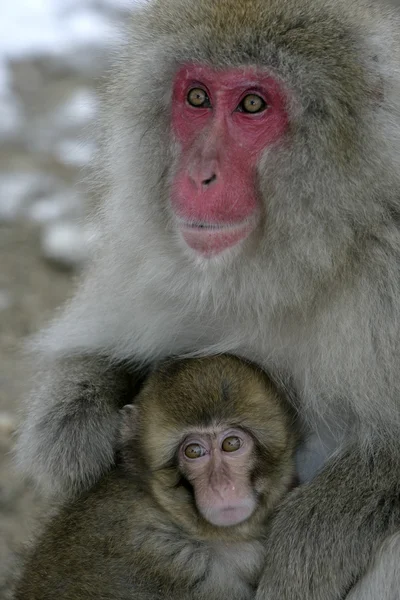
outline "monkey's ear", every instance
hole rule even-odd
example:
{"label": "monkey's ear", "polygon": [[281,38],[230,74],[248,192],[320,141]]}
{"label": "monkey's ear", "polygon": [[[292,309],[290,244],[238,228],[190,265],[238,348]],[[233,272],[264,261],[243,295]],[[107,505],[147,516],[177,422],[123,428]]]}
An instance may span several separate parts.
{"label": "monkey's ear", "polygon": [[121,422],[120,420],[119,440],[122,446],[136,437],[136,433],[138,428],[139,416],[139,406],[131,404],[127,404],[120,410]]}

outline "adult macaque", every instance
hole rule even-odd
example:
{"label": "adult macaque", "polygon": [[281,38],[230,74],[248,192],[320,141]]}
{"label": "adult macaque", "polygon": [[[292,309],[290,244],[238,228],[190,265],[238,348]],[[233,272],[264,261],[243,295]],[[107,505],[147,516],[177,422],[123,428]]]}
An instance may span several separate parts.
{"label": "adult macaque", "polygon": [[122,431],[121,465],[92,489],[76,500],[66,504],[46,528],[26,567],[15,596],[15,600],[148,600],[245,600],[254,598],[264,562],[265,547],[262,541],[266,531],[268,515],[294,483],[294,453],[299,437],[292,413],[261,370],[232,357],[188,360],[169,364],[148,378],[135,406],[125,408]]}
{"label": "adult macaque", "polygon": [[[130,381],[129,371],[139,371],[169,355],[230,352],[257,362],[287,388],[300,415],[322,443],[303,465],[320,466],[329,458],[319,475],[285,500],[266,543],[266,572],[257,600],[341,600],[360,578],[351,598],[363,598],[369,564],[376,589],[383,589],[380,600],[393,600],[390,589],[400,589],[400,577],[387,548],[399,548],[400,517],[400,64],[399,19],[376,2],[357,0],[151,0],[136,11],[105,97],[102,149],[98,167],[99,193],[104,197],[99,210],[99,246],[77,295],[36,346],[42,361],[38,385],[29,403],[29,414],[20,437],[20,461],[39,479],[63,490],[81,489],[113,465],[118,407]],[[398,532],[391,545],[383,541]]]}

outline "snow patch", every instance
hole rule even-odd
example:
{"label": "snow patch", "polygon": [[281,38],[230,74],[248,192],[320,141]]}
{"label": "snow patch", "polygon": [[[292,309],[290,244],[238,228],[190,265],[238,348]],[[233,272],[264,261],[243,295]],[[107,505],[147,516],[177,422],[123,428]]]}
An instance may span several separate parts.
{"label": "snow patch", "polygon": [[65,222],[60,222],[51,225],[46,229],[42,241],[42,247],[44,256],[49,260],[54,261],[67,267],[74,267],[81,264],[86,258],[88,253],[88,246],[91,236],[89,232],[83,227],[78,224]]}
{"label": "snow patch", "polygon": [[0,221],[11,222],[22,217],[39,224],[42,229],[42,249],[46,257],[63,264],[78,265],[85,259],[90,237],[83,226],[77,224],[84,214],[84,195],[77,191],[76,184],[82,180],[82,170],[92,158],[95,148],[90,132],[98,110],[98,102],[94,84],[97,77],[102,75],[107,65],[110,45],[114,40],[121,22],[136,5],[144,4],[147,0],[14,0],[1,2],[0,13]]}

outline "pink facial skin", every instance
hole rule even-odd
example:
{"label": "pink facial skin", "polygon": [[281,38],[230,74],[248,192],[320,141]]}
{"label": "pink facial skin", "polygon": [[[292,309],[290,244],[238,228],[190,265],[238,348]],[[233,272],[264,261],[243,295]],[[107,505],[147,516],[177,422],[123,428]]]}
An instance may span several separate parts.
{"label": "pink facial skin", "polygon": [[[182,444],[179,451],[180,468],[194,489],[196,506],[202,516],[210,523],[217,526],[231,526],[241,523],[250,517],[256,508],[256,500],[251,487],[250,476],[254,443],[251,437],[243,431],[230,429],[217,434],[189,435]],[[222,445],[225,439],[232,436],[240,438],[242,447],[232,452],[223,451]],[[185,454],[185,449],[193,443],[203,447],[204,455],[198,458],[188,458]]]}
{"label": "pink facial skin", "polygon": [[[180,69],[175,78],[173,92],[172,129],[181,146],[182,158],[178,172],[173,182],[171,202],[183,238],[192,249],[205,256],[212,256],[236,244],[250,234],[257,224],[260,213],[260,207],[255,184],[256,167],[263,150],[280,139],[286,130],[288,119],[285,104],[285,96],[279,83],[270,76],[251,68],[238,68],[219,71],[209,67],[187,64]],[[242,100],[252,93],[264,99],[266,109],[256,113],[243,112]],[[195,88],[199,88],[205,92],[209,100],[209,106],[195,107],[188,102],[188,93]]]}

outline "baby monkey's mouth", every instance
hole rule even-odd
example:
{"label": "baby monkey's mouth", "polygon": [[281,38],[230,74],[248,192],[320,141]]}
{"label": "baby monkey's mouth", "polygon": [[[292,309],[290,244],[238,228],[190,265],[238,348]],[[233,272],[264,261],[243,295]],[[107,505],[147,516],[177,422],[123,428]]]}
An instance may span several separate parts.
{"label": "baby monkey's mouth", "polygon": [[187,478],[182,475],[175,487],[177,488],[182,487],[188,492],[192,506],[196,513],[202,516],[207,522],[215,527],[232,527],[240,524],[247,520],[253,515],[260,500],[259,494],[255,493],[250,497],[235,503],[223,503],[219,506],[198,507],[196,500],[196,496],[194,488]]}
{"label": "baby monkey's mouth", "polygon": [[217,527],[229,527],[237,525],[249,519],[256,509],[256,501],[254,497],[250,497],[234,504],[228,504],[220,506],[211,507],[200,510],[203,517],[211,524]]}

